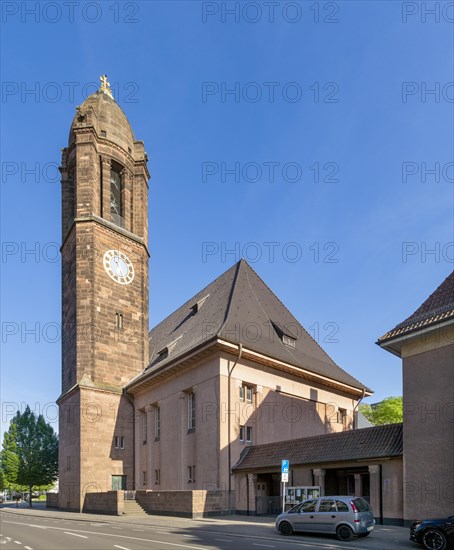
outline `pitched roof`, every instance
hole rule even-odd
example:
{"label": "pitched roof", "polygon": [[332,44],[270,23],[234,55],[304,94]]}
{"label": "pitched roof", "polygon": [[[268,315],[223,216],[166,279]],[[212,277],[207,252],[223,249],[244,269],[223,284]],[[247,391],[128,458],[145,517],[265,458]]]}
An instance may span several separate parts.
{"label": "pitched roof", "polygon": [[[218,338],[236,344],[242,344],[247,349],[356,388],[370,390],[338,366],[315,341],[248,264],[245,260],[241,260],[178,309],[149,332],[149,350],[150,364],[140,378],[162,367],[212,339]],[[288,346],[282,340],[287,338]]]}
{"label": "pitched roof", "polygon": [[381,344],[389,340],[431,325],[440,323],[450,319],[454,319],[454,270],[414,313],[380,338],[377,343]]}
{"label": "pitched roof", "polygon": [[403,456],[402,423],[346,431],[304,438],[248,447],[246,449],[233,469],[237,471],[264,468],[280,468],[281,460],[288,459],[291,465],[316,464],[395,457]]}

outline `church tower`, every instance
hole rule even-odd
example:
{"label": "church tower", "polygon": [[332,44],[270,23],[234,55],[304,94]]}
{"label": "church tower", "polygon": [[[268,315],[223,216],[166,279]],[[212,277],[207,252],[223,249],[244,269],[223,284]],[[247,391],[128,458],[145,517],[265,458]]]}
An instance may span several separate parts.
{"label": "church tower", "polygon": [[142,141],[137,141],[125,115],[112,96],[107,78],[103,76],[100,90],[89,97],[77,109],[70,131],[68,147],[63,149],[61,166],[62,202],[62,393],[58,400],[60,431],[59,466],[59,508],[82,511],[88,493],[134,488],[134,408],[122,388],[148,365],[148,179],[147,158]]}

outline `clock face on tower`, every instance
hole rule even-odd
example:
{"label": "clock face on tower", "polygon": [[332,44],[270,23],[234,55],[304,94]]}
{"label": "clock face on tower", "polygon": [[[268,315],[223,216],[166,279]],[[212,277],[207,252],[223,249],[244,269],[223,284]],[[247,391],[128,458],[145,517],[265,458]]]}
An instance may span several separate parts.
{"label": "clock face on tower", "polygon": [[111,278],[117,283],[125,285],[129,284],[133,281],[135,273],[134,272],[134,268],[132,263],[124,253],[118,250],[109,250],[105,252],[103,259],[103,264],[106,271]]}

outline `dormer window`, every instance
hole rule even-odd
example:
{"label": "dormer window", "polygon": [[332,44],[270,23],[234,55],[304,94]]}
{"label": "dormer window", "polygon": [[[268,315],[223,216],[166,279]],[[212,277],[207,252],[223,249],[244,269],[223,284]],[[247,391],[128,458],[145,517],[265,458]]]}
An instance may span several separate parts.
{"label": "dormer window", "polygon": [[282,340],[285,345],[290,347],[295,348],[296,346],[296,340],[294,337],[284,334],[282,334]]}
{"label": "dormer window", "polygon": [[277,323],[270,321],[275,331],[282,341],[284,345],[292,348],[296,348],[296,344],[297,338],[291,332],[288,327],[282,327]]}
{"label": "dormer window", "polygon": [[173,341],[168,344],[158,352],[158,356],[161,358],[162,358],[170,353],[174,348],[178,341],[182,336],[181,334],[180,336]]}
{"label": "dormer window", "polygon": [[191,311],[192,309],[193,314],[196,314],[201,308],[209,296],[209,294],[199,300],[191,306]]}

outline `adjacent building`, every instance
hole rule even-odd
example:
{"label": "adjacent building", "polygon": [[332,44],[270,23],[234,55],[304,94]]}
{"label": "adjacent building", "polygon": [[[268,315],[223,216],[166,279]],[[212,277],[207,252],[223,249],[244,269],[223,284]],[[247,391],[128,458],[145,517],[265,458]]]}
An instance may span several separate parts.
{"label": "adjacent building", "polygon": [[402,358],[404,419],[403,428],[404,470],[403,497],[403,515],[406,522],[416,518],[449,516],[454,514],[454,273],[451,273],[445,280],[414,313],[380,338],[377,342],[382,348]]}

